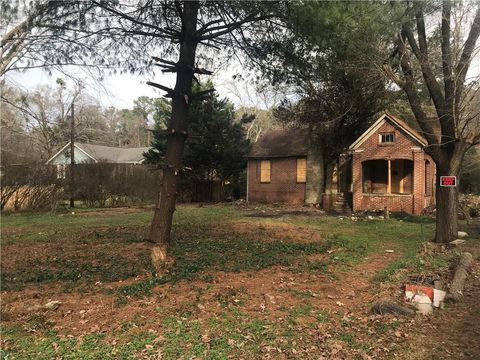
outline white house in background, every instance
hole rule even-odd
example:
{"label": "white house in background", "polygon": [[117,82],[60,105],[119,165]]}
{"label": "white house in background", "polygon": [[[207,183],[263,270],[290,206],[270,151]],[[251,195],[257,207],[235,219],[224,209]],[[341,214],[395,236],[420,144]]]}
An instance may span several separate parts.
{"label": "white house in background", "polygon": [[[149,147],[127,148],[122,148],[76,142],[75,141],[74,146],[75,151],[74,156],[76,164],[101,163],[134,164],[141,164],[144,160],[143,153],[149,150]],[[51,165],[57,165],[57,178],[65,178],[65,167],[70,164],[70,141],[45,163]]]}

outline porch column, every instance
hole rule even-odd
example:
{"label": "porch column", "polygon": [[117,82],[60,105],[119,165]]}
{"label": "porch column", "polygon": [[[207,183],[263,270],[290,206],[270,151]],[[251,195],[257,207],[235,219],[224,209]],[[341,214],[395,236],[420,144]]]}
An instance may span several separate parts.
{"label": "porch column", "polygon": [[335,162],[333,166],[332,175],[332,180],[331,189],[333,193],[338,193],[339,191],[339,186],[338,182],[339,178],[339,169],[338,162]]}
{"label": "porch column", "polygon": [[352,187],[353,197],[352,204],[352,208],[353,212],[361,210],[361,205],[363,193],[362,184],[362,170],[361,157],[361,153],[353,153],[352,158]]}
{"label": "porch column", "polygon": [[419,148],[415,148],[413,151],[413,187],[412,191],[413,201],[413,214],[420,214],[425,206],[425,198],[424,194],[425,192],[424,188],[425,184],[425,159],[424,152]]}
{"label": "porch column", "polygon": [[388,159],[388,175],[387,192],[389,194],[391,194],[391,161],[392,160]]}

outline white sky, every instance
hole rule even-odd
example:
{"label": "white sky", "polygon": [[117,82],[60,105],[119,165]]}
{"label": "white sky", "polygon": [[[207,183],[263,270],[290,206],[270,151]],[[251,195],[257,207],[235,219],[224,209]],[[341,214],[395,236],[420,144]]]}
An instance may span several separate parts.
{"label": "white sky", "polygon": [[[154,75],[119,74],[110,76],[105,76],[104,80],[100,82],[93,79],[77,69],[76,71],[70,71],[70,73],[85,84],[85,89],[87,93],[97,99],[103,107],[113,106],[119,108],[132,108],[134,100],[141,96],[156,97],[162,96],[165,93],[146,84],[147,81],[152,81],[173,88],[175,84],[175,75],[170,73],[164,74],[159,71]],[[32,69],[24,72],[14,71],[7,73],[6,78],[7,83],[26,91],[31,91],[38,87],[43,85],[56,86],[56,79],[60,77],[65,80],[68,84],[73,85],[74,82],[63,74],[55,71],[50,75],[47,71],[40,69]],[[223,97],[227,97],[238,106],[242,102],[239,98],[238,94],[233,95],[227,84],[232,81],[232,77],[235,72],[236,65],[228,69],[220,70],[212,77],[211,76],[218,93]],[[256,95],[253,84],[249,84],[245,82],[241,82],[239,88],[240,92],[247,87],[249,88],[249,93]],[[263,107],[263,104],[249,104]],[[204,81],[208,78],[204,76]],[[245,101],[250,102],[247,98]]]}
{"label": "white sky", "polygon": [[[118,108],[132,108],[134,100],[141,96],[158,97],[164,93],[147,85],[146,81],[153,81],[172,88],[175,83],[175,74],[163,74],[159,71],[154,75],[138,75],[126,74],[110,76],[106,76],[103,82],[95,82],[92,77],[87,77],[78,69],[70,72],[78,79],[82,79],[86,85],[86,92],[95,98],[105,107],[114,106]],[[229,65],[224,63],[218,67],[212,79],[219,94],[223,97],[227,97],[237,105],[254,106],[264,108],[274,105],[282,94],[273,92],[268,92],[260,94],[255,91],[255,85],[247,80],[232,80],[232,75],[240,73],[244,75],[244,71],[238,61],[232,61]],[[11,72],[6,75],[7,82],[26,91],[30,91],[41,85],[57,86],[55,82],[59,76],[72,85],[73,81],[66,79],[63,74],[57,73],[50,75],[45,71],[40,69],[34,69],[23,72]],[[480,54],[478,49],[474,54],[467,78],[471,80],[476,78],[480,72]],[[436,19],[428,26],[432,27],[436,26]],[[276,98],[272,99],[272,93],[276,94]]]}

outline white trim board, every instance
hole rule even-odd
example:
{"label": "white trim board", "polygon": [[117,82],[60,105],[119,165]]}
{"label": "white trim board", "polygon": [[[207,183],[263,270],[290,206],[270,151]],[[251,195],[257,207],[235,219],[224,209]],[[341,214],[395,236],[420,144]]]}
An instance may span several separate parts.
{"label": "white trim board", "polygon": [[399,123],[394,119],[387,114],[383,114],[380,118],[367,129],[355,142],[350,145],[349,150],[358,150],[358,148],[384,124],[388,121],[391,121],[395,127],[404,132],[425,147],[427,145],[426,141],[402,126],[403,125]]}
{"label": "white trim board", "polygon": [[[69,146],[71,142],[70,141],[58,151],[48,160],[47,160],[45,164],[47,165],[55,158],[60,154]],[[98,162],[97,159],[96,159],[80,147],[74,143],[74,147],[96,162]]]}

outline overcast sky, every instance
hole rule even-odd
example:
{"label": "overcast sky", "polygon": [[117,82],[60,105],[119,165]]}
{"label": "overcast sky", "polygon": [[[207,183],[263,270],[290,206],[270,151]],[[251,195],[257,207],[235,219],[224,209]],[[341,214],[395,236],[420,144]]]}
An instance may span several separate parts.
{"label": "overcast sky", "polygon": [[[160,97],[165,93],[146,84],[147,81],[153,81],[173,88],[175,84],[175,74],[170,73],[164,74],[159,71],[154,75],[138,75],[126,74],[106,76],[104,80],[100,82],[95,80],[81,71],[70,70],[68,72],[85,83],[86,90],[90,95],[99,100],[102,106],[106,107],[113,106],[119,108],[132,108],[134,100],[141,96]],[[242,81],[236,80],[238,87],[235,94],[231,89],[232,77],[238,69],[238,65],[233,64],[231,67],[217,71],[213,77],[203,77],[205,81],[208,78],[213,80],[218,93],[223,97],[227,97],[238,106],[246,102],[250,105],[254,105],[261,107],[265,107],[260,100],[255,104],[255,99],[248,100],[246,95],[241,101],[238,92],[246,91],[246,86],[251,97],[256,98],[255,88],[255,84]],[[59,72],[54,72],[50,76],[47,71],[39,69],[35,69],[24,72],[13,71],[6,74],[6,82],[25,91],[31,91],[40,86],[45,85],[56,86],[55,80],[59,77],[66,80],[70,84],[74,84],[73,80],[69,80],[67,76]]]}

